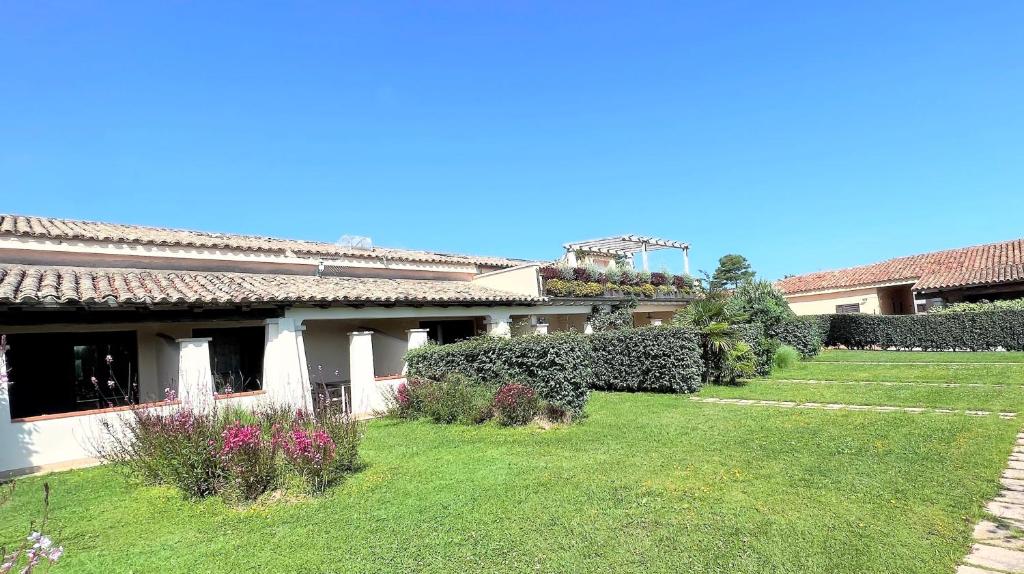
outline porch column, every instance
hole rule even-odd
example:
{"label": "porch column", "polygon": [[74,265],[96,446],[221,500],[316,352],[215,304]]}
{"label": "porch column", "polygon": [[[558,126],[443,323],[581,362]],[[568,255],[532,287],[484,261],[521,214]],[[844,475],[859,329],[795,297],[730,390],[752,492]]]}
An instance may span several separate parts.
{"label": "porch column", "polygon": [[352,415],[366,415],[382,407],[382,398],[376,384],[373,363],[372,331],[359,331],[349,333],[349,374],[352,398]]}
{"label": "porch column", "polygon": [[535,334],[540,335],[548,335],[548,323],[542,323],[538,322],[533,326]]}
{"label": "porch column", "polygon": [[507,338],[511,337],[511,326],[510,328],[511,318],[510,313],[496,313],[487,316],[486,321],[487,334],[490,336],[502,337]]}
{"label": "porch column", "polygon": [[[410,329],[406,331],[407,335],[407,352],[423,346],[429,342],[428,334],[430,329]],[[408,370],[407,364],[403,365],[402,375],[405,376]]]}
{"label": "porch column", "polygon": [[689,259],[689,246],[683,248],[684,270],[685,275],[689,276],[690,272]]}
{"label": "porch column", "polygon": [[[10,424],[11,415],[8,389],[10,382],[6,359],[6,339],[0,336],[0,435],[3,435],[3,429]],[[1,464],[0,468],[4,468]]]}
{"label": "porch column", "polygon": [[594,331],[592,323],[590,321],[586,321],[584,325],[583,334],[586,335],[593,335]]}
{"label": "porch column", "polygon": [[178,397],[182,404],[198,412],[208,412],[213,409],[214,399],[214,386],[210,364],[209,342],[213,339],[208,338],[185,338],[176,340],[179,345],[178,390]]}
{"label": "porch column", "polygon": [[265,326],[265,343],[262,387],[270,404],[287,406],[298,409],[309,409],[312,404],[311,386],[307,369],[303,335],[304,326],[292,318],[266,319]]}
{"label": "porch column", "polygon": [[641,243],[642,268],[644,272],[649,272],[649,264],[647,244],[646,242]]}
{"label": "porch column", "polygon": [[653,326],[662,326],[663,322],[663,320],[659,318],[651,318],[650,321],[650,325]]}

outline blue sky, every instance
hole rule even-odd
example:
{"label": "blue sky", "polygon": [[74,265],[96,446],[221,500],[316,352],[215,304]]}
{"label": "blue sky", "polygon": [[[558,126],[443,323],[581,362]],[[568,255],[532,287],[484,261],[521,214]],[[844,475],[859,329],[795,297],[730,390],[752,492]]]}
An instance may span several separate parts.
{"label": "blue sky", "polygon": [[[76,2],[0,2],[0,211],[327,240],[346,234],[369,235],[380,245],[537,258],[555,258],[562,242],[620,233],[647,234],[692,242],[693,268],[711,270],[722,253],[741,252],[768,278],[937,249],[1020,237],[1024,191],[1024,2],[473,2],[247,3]],[[678,269],[676,255],[655,259]]]}

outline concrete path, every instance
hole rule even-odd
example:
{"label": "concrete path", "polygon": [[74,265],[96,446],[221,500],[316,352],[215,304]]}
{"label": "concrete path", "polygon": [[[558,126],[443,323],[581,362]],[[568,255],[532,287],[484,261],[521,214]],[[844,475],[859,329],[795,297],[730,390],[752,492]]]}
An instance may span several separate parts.
{"label": "concrete path", "polygon": [[1003,488],[994,500],[988,503],[986,510],[993,515],[992,519],[983,520],[975,526],[973,537],[975,541],[956,574],[969,574],[1024,573],[1024,432],[1018,436],[1006,470],[1001,479]]}
{"label": "concrete path", "polygon": [[[690,400],[705,403],[715,403],[746,406],[761,406],[803,409],[840,410],[878,412],[930,413],[939,414],[957,414],[971,416],[985,416],[996,415],[1004,419],[1012,419],[1016,417],[1016,413],[1010,412],[998,412],[975,410],[963,410],[917,407],[905,407],[878,405],[859,405],[832,403],[822,403],[747,399],[704,397],[690,397]],[[1024,481],[1024,470],[1022,470],[1020,478]]]}

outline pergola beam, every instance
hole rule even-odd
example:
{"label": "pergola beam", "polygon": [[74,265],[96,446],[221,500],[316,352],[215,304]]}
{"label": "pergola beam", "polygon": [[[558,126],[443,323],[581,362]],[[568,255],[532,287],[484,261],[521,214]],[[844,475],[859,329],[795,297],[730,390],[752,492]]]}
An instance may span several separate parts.
{"label": "pergola beam", "polygon": [[[563,245],[567,253],[571,254],[577,251],[587,253],[620,256],[632,256],[638,253],[642,254],[644,271],[649,270],[648,257],[648,252],[665,249],[681,249],[684,253],[684,262],[685,272],[689,272],[688,257],[689,244],[684,242],[637,235],[622,235],[569,243]],[[575,256],[570,259],[575,260]]]}

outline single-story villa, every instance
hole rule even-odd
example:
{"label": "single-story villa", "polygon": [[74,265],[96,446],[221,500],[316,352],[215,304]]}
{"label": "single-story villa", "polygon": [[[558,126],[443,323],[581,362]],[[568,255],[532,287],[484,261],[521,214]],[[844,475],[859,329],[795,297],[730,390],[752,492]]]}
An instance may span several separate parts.
{"label": "single-story villa", "polygon": [[[385,392],[403,382],[404,352],[430,341],[445,344],[482,333],[504,337],[571,329],[588,333],[590,315],[636,297],[602,287],[583,296],[547,296],[544,262],[375,247],[362,240],[338,244],[26,216],[0,215],[0,365],[0,475],[89,464],[101,422],[118,423],[129,409],[275,404],[309,409],[323,395],[340,400],[358,417],[381,409]],[[658,289],[643,290],[633,314],[636,324],[660,324],[688,301],[688,290],[659,283]],[[688,249],[687,244],[637,236],[622,236],[576,246],[572,255],[614,254],[622,264],[654,247]]]}
{"label": "single-story villa", "polygon": [[1024,297],[1024,238],[1008,241],[902,257],[873,264],[837,270],[817,272],[785,278],[775,283],[785,294],[791,308],[799,315],[839,313],[896,314],[916,314],[946,303],[1004,299]]}

